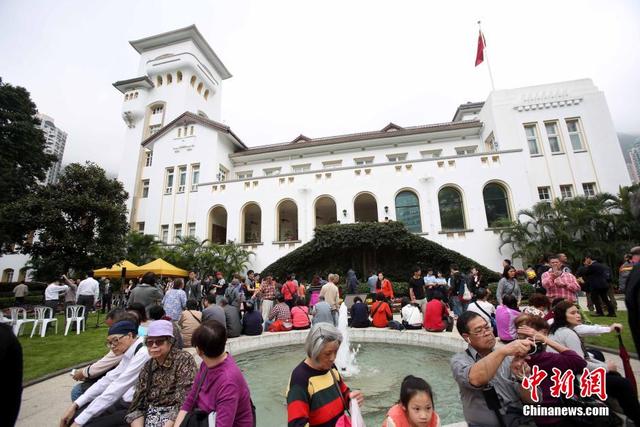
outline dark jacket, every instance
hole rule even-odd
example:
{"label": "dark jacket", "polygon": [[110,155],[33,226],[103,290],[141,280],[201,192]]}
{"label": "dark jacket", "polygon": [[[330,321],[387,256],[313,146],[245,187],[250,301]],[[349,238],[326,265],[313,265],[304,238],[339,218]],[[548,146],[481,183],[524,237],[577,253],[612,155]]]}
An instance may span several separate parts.
{"label": "dark jacket", "polygon": [[599,262],[594,261],[591,265],[586,266],[584,273],[585,287],[590,290],[605,289],[609,288],[608,287],[607,276],[607,267]]}
{"label": "dark jacket", "polygon": [[257,335],[261,335],[263,328],[263,320],[260,312],[255,310],[245,314],[242,320],[242,333],[245,335],[249,335],[253,336]]}
{"label": "dark jacket", "polygon": [[157,304],[161,304],[164,295],[159,289],[154,286],[148,284],[142,283],[137,286],[131,291],[130,296],[128,302],[129,304],[138,302],[143,304],[147,308],[152,305]]}
{"label": "dark jacket", "polygon": [[351,308],[351,317],[352,321],[351,326],[354,327],[366,327],[370,326],[368,306],[362,302],[358,302],[353,304]]}
{"label": "dark jacket", "polygon": [[185,290],[188,299],[194,299],[201,302],[203,296],[201,282],[197,280],[190,280],[186,282],[184,290]]}

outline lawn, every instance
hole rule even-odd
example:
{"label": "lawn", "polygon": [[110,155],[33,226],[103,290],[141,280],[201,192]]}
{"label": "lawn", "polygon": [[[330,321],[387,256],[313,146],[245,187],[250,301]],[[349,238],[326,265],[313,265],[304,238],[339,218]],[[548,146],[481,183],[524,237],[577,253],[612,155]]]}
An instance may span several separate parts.
{"label": "lawn", "polygon": [[[610,325],[614,323],[619,323],[623,325],[622,336],[624,345],[630,354],[635,355],[636,350],[630,333],[626,311],[617,311],[617,317],[613,318],[604,316],[602,317],[594,317],[588,314],[590,313],[582,310],[583,322],[586,324]],[[616,333],[609,333],[594,337],[586,337],[584,343],[618,350],[619,346]]]}
{"label": "lawn", "polygon": [[103,322],[105,315],[100,313],[100,323],[98,328],[95,327],[97,318],[95,313],[90,313],[85,331],[81,331],[80,335],[76,335],[75,331],[70,330],[68,335],[64,337],[64,316],[58,315],[58,334],[54,335],[54,330],[50,329],[44,338],[34,334],[34,338],[29,338],[31,331],[32,325],[25,325],[19,340],[23,350],[24,382],[41,377],[49,373],[74,366],[80,363],[98,359],[108,352],[105,343],[107,335],[107,327]]}

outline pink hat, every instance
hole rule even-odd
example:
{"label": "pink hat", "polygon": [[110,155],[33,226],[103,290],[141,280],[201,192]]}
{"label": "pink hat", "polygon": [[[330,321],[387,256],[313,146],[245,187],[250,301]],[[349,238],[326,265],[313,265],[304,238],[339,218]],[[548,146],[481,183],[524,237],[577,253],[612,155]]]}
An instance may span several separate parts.
{"label": "pink hat", "polygon": [[173,325],[170,321],[164,320],[158,320],[151,322],[148,328],[147,336],[151,337],[155,337],[166,336],[174,337]]}

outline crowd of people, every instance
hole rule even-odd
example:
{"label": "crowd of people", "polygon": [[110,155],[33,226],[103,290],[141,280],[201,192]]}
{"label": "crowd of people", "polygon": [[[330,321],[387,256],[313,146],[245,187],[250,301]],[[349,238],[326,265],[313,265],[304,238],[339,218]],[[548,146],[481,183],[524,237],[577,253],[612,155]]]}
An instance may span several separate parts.
{"label": "crowd of people", "polygon": [[[551,392],[550,378],[554,367],[581,376],[583,368],[604,370],[606,377],[606,393],[630,420],[640,426],[640,406],[631,383],[599,351],[585,347],[583,337],[620,331],[624,325],[584,325],[577,303],[578,292],[587,291],[595,315],[616,316],[614,300],[608,295],[611,280],[605,267],[588,255],[574,275],[563,253],[546,257],[540,264],[525,270],[525,278],[535,289],[525,300],[515,267],[506,259],[493,304],[489,286],[477,267],[462,273],[457,265],[451,265],[447,276],[428,268],[415,267],[408,281],[408,295],[396,300],[393,283],[381,272],[374,272],[366,279],[370,293],[358,294],[358,281],[352,269],[341,284],[339,274],[314,275],[308,283],[290,274],[278,281],[270,274],[235,274],[228,280],[221,272],[199,279],[193,270],[186,281],[180,278],[161,280],[151,272],[124,287],[126,305],[109,310],[107,316],[108,334],[106,355],[96,362],[72,373],[77,382],[71,393],[72,404],[61,418],[60,426],[174,426],[185,425],[256,426],[256,410],[251,399],[249,387],[232,356],[225,351],[226,339],[246,335],[310,329],[305,342],[306,357],[291,373],[286,399],[288,426],[339,426],[351,405],[363,405],[363,392],[350,389],[333,363],[343,337],[337,327],[339,305],[352,293],[348,326],[355,328],[423,329],[436,333],[455,328],[469,346],[451,358],[452,375],[459,387],[465,420],[472,426],[533,425],[573,425],[571,419],[555,417],[528,417],[521,408],[532,401],[530,389],[524,385],[534,366],[549,374],[538,390],[541,397],[537,404],[560,407],[565,403]],[[383,426],[440,426],[440,420],[434,405],[434,393],[426,380],[409,374],[402,382],[398,403],[388,410]],[[99,283],[90,272],[84,280],[77,282],[62,276],[45,289],[45,299],[55,311],[61,295],[73,291],[67,303],[85,305],[88,311],[113,288]],[[638,280],[626,266],[625,286],[638,286]],[[640,263],[640,248],[634,248],[628,260],[633,266]],[[189,349],[204,361],[198,368]],[[496,348],[497,338],[504,344]]]}

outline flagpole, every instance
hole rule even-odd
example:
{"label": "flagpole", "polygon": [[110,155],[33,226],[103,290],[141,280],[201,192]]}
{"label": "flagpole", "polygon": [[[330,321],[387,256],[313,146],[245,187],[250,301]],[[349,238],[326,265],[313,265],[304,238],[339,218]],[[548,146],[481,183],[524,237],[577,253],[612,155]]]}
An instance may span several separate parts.
{"label": "flagpole", "polygon": [[480,33],[482,36],[484,48],[483,52],[485,60],[486,60],[489,73],[492,90],[493,91],[495,90],[493,77],[490,65],[489,56],[487,53],[487,46],[486,41],[484,38],[484,34],[482,33],[481,26],[481,21],[477,21],[479,27]]}

